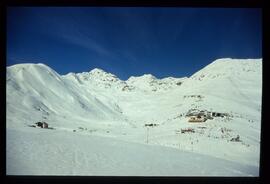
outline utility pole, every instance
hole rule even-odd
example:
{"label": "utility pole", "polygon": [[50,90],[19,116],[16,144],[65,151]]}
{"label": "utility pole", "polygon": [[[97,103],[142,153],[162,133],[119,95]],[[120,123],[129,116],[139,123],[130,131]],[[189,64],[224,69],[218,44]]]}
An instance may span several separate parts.
{"label": "utility pole", "polygon": [[149,132],[149,127],[147,127],[147,137],[146,142],[148,145]]}

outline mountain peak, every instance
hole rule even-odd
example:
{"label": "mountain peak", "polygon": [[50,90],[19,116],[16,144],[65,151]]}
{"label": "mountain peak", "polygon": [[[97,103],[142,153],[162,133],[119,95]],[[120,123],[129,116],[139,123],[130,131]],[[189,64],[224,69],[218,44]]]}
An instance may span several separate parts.
{"label": "mountain peak", "polygon": [[245,63],[250,63],[250,61],[257,62],[262,60],[261,58],[255,59],[249,59],[251,58],[243,59],[227,58],[222,58],[214,60],[212,63],[209,64],[222,63],[228,63],[232,62]]}
{"label": "mountain peak", "polygon": [[150,74],[145,74],[140,77],[152,79],[157,79],[154,75]]}
{"label": "mountain peak", "polygon": [[146,80],[144,79],[150,80],[148,79],[152,80],[157,79],[154,75],[150,74],[144,74],[140,76],[134,76],[128,77],[130,78],[126,81],[140,80]]}
{"label": "mountain peak", "polygon": [[240,75],[244,76],[251,75],[251,73],[255,73],[260,74],[261,72],[262,59],[238,59],[226,58],[222,58],[214,61],[200,70],[194,74],[189,78],[194,79],[200,81],[204,80],[208,80],[212,81],[213,79],[216,80],[216,78],[226,78],[234,76],[238,76],[239,77]]}
{"label": "mountain peak", "polygon": [[88,73],[93,74],[106,73],[108,73],[103,70],[99,68],[95,68],[93,69]]}

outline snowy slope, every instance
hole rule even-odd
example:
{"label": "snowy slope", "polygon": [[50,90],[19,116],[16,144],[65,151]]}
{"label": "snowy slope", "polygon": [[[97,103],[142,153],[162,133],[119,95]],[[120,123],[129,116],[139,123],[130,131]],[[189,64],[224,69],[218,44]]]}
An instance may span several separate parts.
{"label": "snowy slope", "polygon": [[[250,175],[257,176],[259,171],[260,137],[260,123],[262,76],[262,59],[231,59],[227,58],[216,60],[190,77],[178,78],[171,77],[159,79],[150,74],[130,78],[126,81],[120,80],[117,76],[99,69],[94,69],[88,72],[60,75],[44,64],[21,64],[7,67],[7,156],[7,174],[54,174],[109,175],[208,175],[235,176]],[[230,114],[226,119],[218,117],[200,124],[190,124],[185,116],[190,109],[204,110]],[[29,127],[27,126],[42,120],[47,121],[54,130],[49,130]],[[180,129],[193,128],[195,133],[181,133]],[[151,123],[157,124],[157,126],[148,128],[144,125]],[[241,142],[231,142],[238,134]],[[54,161],[58,163],[59,168],[52,169]],[[42,158],[46,160],[52,159],[46,167]],[[76,162],[75,155],[76,150],[80,156]],[[133,153],[140,149],[141,156]],[[194,165],[194,158],[198,158],[198,164]],[[151,159],[154,155],[163,159]],[[26,169],[22,171],[17,163]],[[90,150],[101,153],[95,155]],[[105,145],[101,150],[100,144]],[[72,169],[74,164],[79,166]],[[126,162],[121,162],[122,157]],[[16,154],[20,151],[24,154]],[[89,148],[84,146],[89,144]],[[47,152],[39,156],[42,152]],[[117,148],[113,147],[114,143]]]}
{"label": "snowy slope", "polygon": [[44,130],[40,129],[36,131],[30,129],[26,131],[12,130],[8,130],[7,155],[7,174],[18,175],[37,175],[41,174],[52,175],[69,175],[122,176],[143,176],[147,175],[158,176],[203,176],[206,174],[212,176],[247,176],[258,175],[258,168],[253,166],[240,164],[212,157],[189,152],[180,152],[177,150],[160,146],[152,146],[127,142],[114,139],[102,138],[94,136],[88,136],[72,133],[66,133],[49,130]]}
{"label": "snowy slope", "polygon": [[[218,95],[221,97],[236,97],[241,96],[241,98],[254,103],[260,104],[261,97],[256,93],[260,90],[262,86],[262,68],[260,59],[241,59],[243,60],[235,59],[218,59],[206,67],[191,76],[188,82],[184,83],[184,85],[199,88],[209,94]],[[226,89],[227,85],[231,87],[230,89]],[[237,98],[233,98],[232,100],[239,99]]]}
{"label": "snowy slope", "polygon": [[[65,78],[59,75],[54,71],[48,67],[42,64],[18,64],[20,65],[12,66],[7,68],[7,118],[13,118],[12,113],[16,112],[28,117],[29,113],[34,115],[35,121],[46,119],[50,117],[59,116],[63,117],[74,116],[87,118],[97,120],[95,119],[101,120],[105,119],[122,118],[117,106],[105,104],[103,103],[90,92],[92,91],[86,91],[85,88],[73,84],[72,81],[65,80]],[[13,123],[18,123],[18,118]],[[7,125],[13,126],[9,122]],[[22,126],[22,122],[20,122]]]}
{"label": "snowy slope", "polygon": [[158,79],[154,76],[150,74],[144,74],[144,75],[136,77],[132,76],[126,81],[127,84],[132,87],[140,90],[145,92],[150,91],[164,91],[170,90],[174,88],[176,88],[181,85],[186,78],[187,77],[181,78],[175,78],[171,77],[160,79]]}

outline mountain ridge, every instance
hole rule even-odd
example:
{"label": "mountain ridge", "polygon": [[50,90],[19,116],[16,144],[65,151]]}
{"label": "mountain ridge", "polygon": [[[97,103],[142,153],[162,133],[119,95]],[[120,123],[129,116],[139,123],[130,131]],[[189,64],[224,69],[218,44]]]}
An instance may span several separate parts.
{"label": "mountain ridge", "polygon": [[[261,74],[262,59],[249,60],[233,59],[217,59],[188,78],[176,78],[170,77],[158,79],[153,76],[148,74],[137,77],[131,76],[127,81],[122,81],[115,75],[96,68],[88,72],[78,73],[70,73],[66,75],[60,75],[49,67],[43,64],[20,64],[7,67],[7,91],[11,91],[7,96],[7,102],[10,103],[14,96],[27,104],[34,109],[43,107],[46,109],[51,109],[51,112],[56,112],[56,107],[64,112],[72,111],[72,106],[77,107],[83,111],[77,111],[83,115],[90,111],[93,116],[103,118],[110,114],[109,116],[127,118],[122,115],[125,114],[123,109],[128,107],[124,102],[121,108],[121,104],[123,99],[129,100],[131,95],[133,99],[150,95],[157,96],[162,94],[166,95],[171,94],[178,96],[184,92],[183,96],[197,93],[202,95],[206,94],[215,96],[219,98],[230,98],[243,103],[252,103],[259,108],[260,102],[257,89],[261,88],[261,83],[256,82]],[[224,93],[223,85],[231,86],[233,89]],[[238,85],[245,85],[246,90],[238,89]],[[64,105],[56,99],[63,99],[68,105]],[[240,75],[232,75],[232,71]],[[25,102],[27,99],[34,102]],[[217,76],[221,71],[223,75]],[[239,99],[234,97],[243,96]],[[152,104],[157,104],[153,100]],[[245,90],[250,91],[246,94]]]}
{"label": "mountain ridge", "polygon": [[[141,144],[163,147],[169,147],[177,153],[184,152],[188,153],[192,152],[213,157],[233,162],[237,171],[235,175],[251,172],[253,176],[259,174],[261,115],[262,77],[262,60],[246,60],[224,59],[212,63],[187,78],[177,78],[169,77],[161,79],[154,78],[151,74],[138,77],[133,77],[128,81],[122,81],[114,75],[99,69],[87,72],[75,74],[60,75],[52,69],[42,64],[30,64],[7,67],[6,92],[6,102],[7,106],[6,117],[7,132],[11,133],[7,139],[9,143],[9,154],[12,155],[6,164],[16,169],[13,160],[18,158],[23,164],[26,157],[36,167],[39,162],[32,162],[28,155],[21,156],[12,148],[15,144],[19,149],[27,150],[34,158],[39,158],[35,150],[43,150],[40,142],[53,141],[53,139],[37,140],[36,137],[57,135],[72,141],[72,136],[78,136],[82,139],[92,137],[100,141],[102,137],[109,137],[107,146],[111,144],[110,140],[123,140],[138,145],[137,148],[142,148]],[[192,111],[226,114],[226,117],[215,117],[201,123],[190,123],[187,114]],[[72,144],[77,149],[71,153],[66,153],[64,162],[74,162],[80,146],[73,142]],[[33,124],[39,121],[46,121],[53,130],[33,128]],[[29,134],[28,139],[34,138],[35,147],[29,147],[25,134]],[[81,155],[86,154],[82,159],[78,158],[80,163],[84,163],[89,154],[79,151]],[[111,160],[110,151],[106,149],[102,152]],[[54,157],[57,152],[52,148],[48,157]],[[233,142],[237,136],[241,137],[239,142]],[[76,172],[86,172],[77,167]],[[96,159],[97,155],[93,154],[90,159]],[[46,144],[49,149],[52,142]],[[31,171],[30,165],[24,164]],[[214,168],[215,163],[213,163],[210,170]],[[104,161],[111,166],[111,162]],[[13,173],[13,168],[8,172]],[[99,144],[95,149],[99,150]]]}

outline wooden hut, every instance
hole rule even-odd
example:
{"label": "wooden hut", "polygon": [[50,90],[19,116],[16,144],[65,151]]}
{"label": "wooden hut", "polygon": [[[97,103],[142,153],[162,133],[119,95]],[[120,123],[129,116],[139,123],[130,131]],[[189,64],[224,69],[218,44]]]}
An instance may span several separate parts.
{"label": "wooden hut", "polygon": [[42,122],[42,128],[48,128],[48,124],[46,122]]}
{"label": "wooden hut", "polygon": [[41,128],[48,128],[48,124],[45,122],[37,122],[35,123],[36,125],[37,126]]}
{"label": "wooden hut", "polygon": [[36,122],[35,124],[37,125],[35,126],[42,127],[42,122]]}

